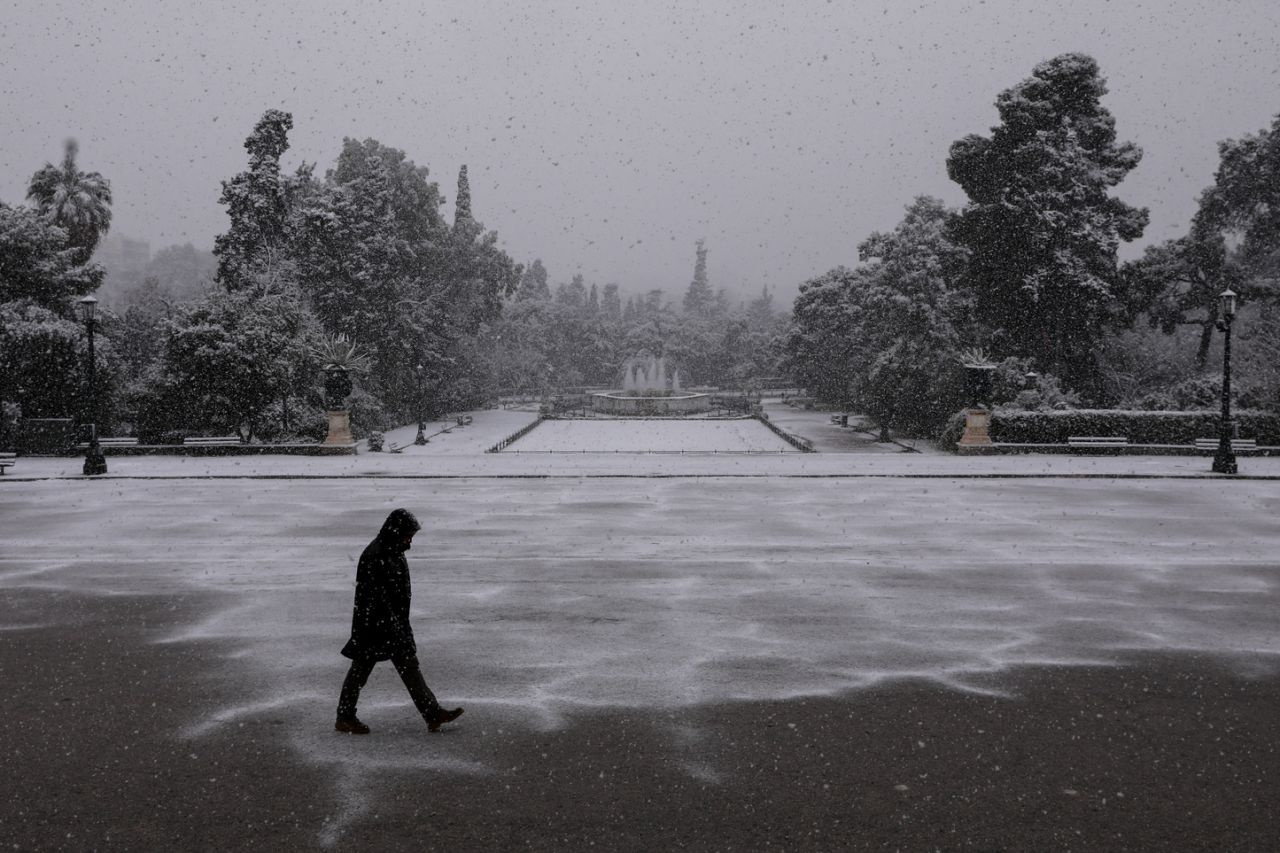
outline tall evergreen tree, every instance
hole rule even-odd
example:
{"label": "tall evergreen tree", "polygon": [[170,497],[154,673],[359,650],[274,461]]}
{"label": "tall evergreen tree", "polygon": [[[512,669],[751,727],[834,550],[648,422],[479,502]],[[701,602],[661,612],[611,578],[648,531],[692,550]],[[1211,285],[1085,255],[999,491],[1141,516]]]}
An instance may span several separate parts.
{"label": "tall evergreen tree", "polygon": [[605,318],[611,320],[620,320],[622,313],[618,284],[614,283],[609,283],[604,286],[601,301],[601,311]]}
{"label": "tall evergreen tree", "polygon": [[217,281],[229,292],[252,288],[264,291],[275,291],[281,284],[287,257],[288,190],[280,172],[280,157],[288,147],[288,133],[294,124],[290,113],[272,109],[265,112],[243,145],[249,153],[249,168],[224,183],[219,203],[225,205],[231,222],[228,231],[216,237],[214,252],[218,257]]}
{"label": "tall evergreen tree", "polygon": [[715,297],[709,284],[707,272],[707,251],[704,240],[700,239],[696,242],[696,258],[693,278],[684,297],[684,309],[686,313],[700,313],[709,309],[715,301]]}
{"label": "tall evergreen tree", "polygon": [[773,297],[766,283],[762,288],[761,296],[751,302],[747,307],[747,317],[752,326],[756,328],[763,328],[770,324],[774,316]]}
{"label": "tall evergreen tree", "polygon": [[979,315],[994,332],[992,345],[1003,354],[1033,356],[1042,370],[1060,373],[1072,384],[1087,385],[1096,378],[1094,351],[1106,327],[1124,304],[1116,256],[1119,243],[1140,237],[1148,215],[1109,194],[1138,163],[1142,153],[1133,143],[1117,143],[1114,118],[1100,102],[1107,89],[1094,59],[1081,54],[1065,54],[1035,66],[1031,77],[1000,94],[996,103],[1001,119],[990,137],[971,135],[952,144],[947,164],[948,172],[970,198],[955,227],[955,238],[972,253],[966,280],[976,295]]}
{"label": "tall evergreen tree", "polygon": [[463,223],[473,221],[471,206],[471,196],[467,168],[464,163],[460,169],[457,181],[457,190],[455,202],[454,226],[456,230]]}
{"label": "tall evergreen tree", "polygon": [[570,283],[558,286],[555,297],[555,301],[560,304],[577,309],[585,308],[587,300],[587,292],[583,275],[579,273],[574,275]]}
{"label": "tall evergreen tree", "polygon": [[36,211],[23,206],[13,207],[0,203],[0,303],[16,300],[30,300],[50,310],[64,311],[70,298],[87,294],[99,287],[103,279],[104,269],[96,263],[87,263],[83,247],[68,245],[67,232]]}
{"label": "tall evergreen tree", "polygon": [[534,260],[524,271],[516,295],[517,300],[541,300],[550,299],[551,295],[548,280],[548,273],[540,258]]}
{"label": "tall evergreen tree", "polygon": [[371,179],[376,173],[385,175],[388,185],[389,196],[387,201],[398,238],[410,244],[428,240],[436,244],[443,239],[447,227],[439,210],[443,203],[438,185],[430,179],[429,169],[410,160],[404,151],[384,144],[373,138],[362,139],[344,138],[342,148],[334,167],[325,174],[325,181],[330,185],[355,185],[358,181]]}
{"label": "tall evergreen tree", "polygon": [[1280,299],[1280,209],[1280,114],[1269,128],[1236,140],[1226,140],[1219,144],[1220,163],[1215,175],[1215,183],[1202,195],[1199,219],[1204,226],[1237,235],[1241,259],[1255,278],[1253,286],[1260,291],[1255,295],[1274,300]]}

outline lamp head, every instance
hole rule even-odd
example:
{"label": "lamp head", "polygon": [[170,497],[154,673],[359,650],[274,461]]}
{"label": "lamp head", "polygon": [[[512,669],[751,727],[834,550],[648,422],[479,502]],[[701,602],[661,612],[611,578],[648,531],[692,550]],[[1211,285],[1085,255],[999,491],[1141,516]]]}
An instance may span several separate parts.
{"label": "lamp head", "polygon": [[89,295],[78,301],[79,311],[82,319],[87,323],[91,323],[95,319],[98,302],[96,297]]}
{"label": "lamp head", "polygon": [[1237,294],[1228,288],[1220,294],[1220,307],[1222,316],[1229,319],[1233,317],[1236,312],[1236,306]]}

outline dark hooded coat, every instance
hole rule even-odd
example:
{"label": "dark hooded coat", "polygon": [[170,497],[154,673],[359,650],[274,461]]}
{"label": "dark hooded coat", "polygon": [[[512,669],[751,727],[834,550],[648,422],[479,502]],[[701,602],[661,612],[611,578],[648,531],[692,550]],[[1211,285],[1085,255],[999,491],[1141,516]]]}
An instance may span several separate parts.
{"label": "dark hooded coat", "polygon": [[411,585],[403,538],[406,533],[419,531],[421,525],[407,509],[396,509],[389,515],[375,539],[364,549],[358,562],[351,635],[341,654],[352,659],[379,660],[416,655],[416,646],[409,620]]}

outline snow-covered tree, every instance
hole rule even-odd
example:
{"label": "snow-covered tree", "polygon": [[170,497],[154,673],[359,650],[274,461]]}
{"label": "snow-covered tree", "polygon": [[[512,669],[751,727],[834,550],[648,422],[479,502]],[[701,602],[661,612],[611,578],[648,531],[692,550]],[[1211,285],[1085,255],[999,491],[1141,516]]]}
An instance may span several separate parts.
{"label": "snow-covered tree", "polygon": [[707,257],[708,251],[705,246],[705,241],[700,239],[696,243],[696,252],[694,272],[693,278],[688,287],[683,300],[683,306],[686,313],[694,314],[707,311],[714,303],[715,297],[709,283],[707,269]]}
{"label": "snow-covered tree", "polygon": [[228,291],[251,289],[264,292],[277,292],[287,284],[289,196],[288,180],[281,176],[280,158],[288,146],[288,133],[294,123],[290,113],[272,109],[265,112],[243,145],[250,155],[248,169],[223,183],[219,202],[227,207],[230,225],[226,232],[216,237],[214,252],[218,258],[217,281]]}
{"label": "snow-covered tree", "polygon": [[1062,374],[1072,384],[1088,384],[1095,375],[1093,354],[1100,337],[1125,304],[1116,262],[1119,243],[1140,237],[1148,215],[1109,194],[1139,162],[1142,153],[1133,143],[1117,143],[1114,118],[1100,102],[1107,89],[1093,58],[1071,52],[1037,65],[1029,78],[1000,94],[996,103],[1001,119],[989,138],[972,134],[951,145],[947,171],[970,198],[955,226],[956,238],[971,254],[965,280],[976,296],[977,313],[992,331],[994,346],[1004,353],[1034,357],[1042,369]]}
{"label": "snow-covered tree", "polygon": [[954,215],[937,199],[919,196],[907,210],[905,218],[892,232],[872,234],[858,247],[864,266],[854,270],[840,267],[802,286],[786,348],[791,371],[815,394],[836,404],[851,406],[874,417],[880,424],[917,432],[935,431],[947,417],[962,405],[963,382],[956,353],[975,333],[970,322],[970,295],[959,285],[966,266],[966,251],[951,240],[948,232]]}
{"label": "snow-covered tree", "polygon": [[614,321],[622,320],[622,310],[618,286],[615,282],[604,285],[601,297],[601,311],[606,319]]}
{"label": "snow-covered tree", "polygon": [[1222,234],[1197,222],[1186,236],[1148,247],[1141,258],[1124,265],[1122,271],[1131,284],[1125,291],[1135,300],[1134,309],[1145,312],[1149,322],[1167,334],[1173,334],[1179,326],[1192,325],[1199,328],[1195,357],[1196,370],[1203,370],[1207,362],[1214,331],[1219,317],[1219,294],[1229,287],[1239,293],[1248,290],[1246,275],[1230,250]]}
{"label": "snow-covered tree", "polygon": [[87,261],[99,241],[110,228],[112,196],[109,182],[100,173],[79,171],[76,162],[78,144],[72,139],[66,142],[64,159],[60,167],[48,163],[34,174],[29,183],[27,197],[49,222],[66,231],[69,246],[80,250],[79,260]]}
{"label": "snow-covered tree", "polygon": [[534,260],[529,266],[525,268],[516,292],[516,300],[530,300],[551,299],[551,294],[548,279],[548,273],[540,258]]}
{"label": "snow-covered tree", "polygon": [[466,164],[463,164],[460,169],[457,181],[457,189],[455,202],[454,229],[464,227],[466,223],[474,221],[471,208],[471,196]]}
{"label": "snow-covered tree", "polygon": [[587,291],[583,275],[579,273],[574,275],[570,282],[566,284],[561,284],[556,288],[555,303],[577,309],[585,307],[587,299]]}
{"label": "snow-covered tree", "polygon": [[65,230],[49,221],[37,211],[23,207],[13,207],[0,203],[0,304],[16,300],[29,300],[39,305],[61,312],[67,311],[69,300],[92,292],[100,285],[104,274],[101,266],[95,263],[84,263],[85,255],[82,247],[70,244]]}
{"label": "snow-covered tree", "polygon": [[1220,163],[1216,173],[1214,185],[1207,190],[1201,199],[1201,220],[1207,226],[1232,232],[1240,237],[1241,256],[1253,275],[1264,280],[1268,298],[1274,299],[1280,296],[1280,287],[1275,283],[1280,277],[1280,114],[1269,128],[1236,140],[1226,140],[1219,144]]}
{"label": "snow-covered tree", "polygon": [[153,382],[137,403],[141,431],[153,433],[171,429],[238,431],[246,440],[277,424],[266,423],[279,403],[303,396],[319,375],[315,354],[319,333],[309,314],[290,295],[215,292],[200,303],[182,307],[172,318],[162,321],[161,356]]}
{"label": "snow-covered tree", "polygon": [[99,412],[88,412],[87,341],[83,325],[56,312],[24,301],[0,305],[0,401],[18,405],[24,417],[37,418],[74,417],[84,422],[108,423],[113,409],[118,360],[110,340],[100,337],[96,341],[96,364]]}

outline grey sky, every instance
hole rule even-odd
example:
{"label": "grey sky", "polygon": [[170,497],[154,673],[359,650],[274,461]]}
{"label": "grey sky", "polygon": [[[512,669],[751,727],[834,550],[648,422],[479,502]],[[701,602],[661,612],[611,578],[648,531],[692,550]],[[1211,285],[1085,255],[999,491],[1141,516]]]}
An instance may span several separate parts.
{"label": "grey sky", "polygon": [[630,293],[661,286],[675,296],[691,279],[695,238],[707,237],[712,285],[754,294],[766,282],[789,298],[801,280],[856,258],[856,244],[873,230],[892,227],[913,195],[930,193],[958,205],[964,197],[945,175],[945,155],[952,140],[995,124],[994,98],[1045,59],[1066,51],[1087,51],[1103,66],[1121,138],[1142,145],[1146,157],[1117,194],[1153,211],[1145,243],[1180,234],[1215,167],[1217,140],[1259,130],[1280,110],[1280,2],[1265,0],[1020,2],[1005,0],[904,3],[836,2],[400,2],[59,2],[21,0],[0,4],[0,200],[20,202],[27,178],[45,161],[58,161],[64,136],[81,140],[81,167],[101,171],[114,184],[115,231],[164,244],[189,240],[206,248],[226,225],[217,183],[244,168],[243,140],[264,109],[277,106],[295,114],[288,168],[304,160],[330,166],[345,136],[374,137],[429,167],[451,204],[458,166],[468,163],[476,214],[519,262],[542,256],[556,282],[580,271],[592,282],[618,281]]}

